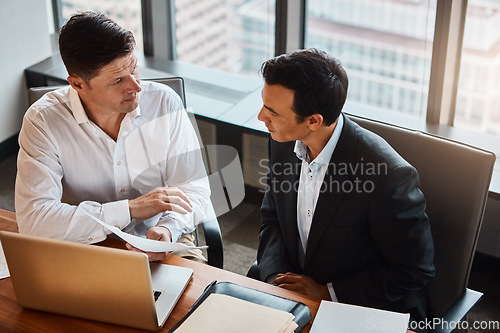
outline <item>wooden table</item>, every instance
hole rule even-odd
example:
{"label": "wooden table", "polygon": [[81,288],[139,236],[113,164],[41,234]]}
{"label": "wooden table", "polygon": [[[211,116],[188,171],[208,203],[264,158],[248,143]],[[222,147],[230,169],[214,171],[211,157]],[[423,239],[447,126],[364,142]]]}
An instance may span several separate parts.
{"label": "wooden table", "polygon": [[[70,332],[74,333],[81,332],[148,332],[131,328],[81,319],[22,308],[18,305],[10,278],[0,280],[0,332]],[[308,306],[314,319],[321,301],[290,291],[286,290],[224,270],[171,255],[169,255],[162,263],[192,268],[194,272],[193,277],[165,324],[160,332],[168,332],[188,311],[191,306],[202,293],[206,286],[214,280],[231,282],[287,298],[302,302]],[[18,232],[15,220],[15,213],[0,209],[0,230]],[[121,248],[125,248],[124,243],[116,239],[109,238],[99,245]],[[302,332],[309,332],[311,326],[310,322]]]}
{"label": "wooden table", "polygon": [[[144,332],[141,330],[97,322],[21,308],[17,303],[10,277],[0,280],[0,332],[7,332],[79,332]],[[228,281],[305,303],[309,308],[314,317],[319,306],[319,301],[297,293],[292,292],[224,270],[178,257],[173,255],[169,255],[162,263],[192,268],[194,272],[193,277],[164,326],[161,332],[168,332],[188,311],[191,306],[202,293],[207,285],[214,280],[221,281]],[[4,230],[17,232],[17,225],[15,221],[15,214],[11,212],[0,210],[0,230]],[[118,240],[110,238],[100,244],[124,249],[124,243]],[[303,332],[309,332],[312,323],[309,323]]]}

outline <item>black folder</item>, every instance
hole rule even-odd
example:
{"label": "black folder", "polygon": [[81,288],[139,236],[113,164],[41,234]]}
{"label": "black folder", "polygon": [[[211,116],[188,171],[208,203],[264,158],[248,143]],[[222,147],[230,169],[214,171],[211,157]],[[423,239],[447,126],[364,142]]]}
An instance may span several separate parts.
{"label": "black folder", "polygon": [[203,293],[193,305],[185,316],[171,329],[169,333],[173,333],[196,309],[210,294],[215,293],[229,295],[244,300],[288,312],[295,316],[294,321],[298,326],[295,331],[297,333],[302,331],[303,327],[313,318],[309,309],[304,303],[295,301],[260,291],[229,282],[218,282],[214,281],[207,287]]}

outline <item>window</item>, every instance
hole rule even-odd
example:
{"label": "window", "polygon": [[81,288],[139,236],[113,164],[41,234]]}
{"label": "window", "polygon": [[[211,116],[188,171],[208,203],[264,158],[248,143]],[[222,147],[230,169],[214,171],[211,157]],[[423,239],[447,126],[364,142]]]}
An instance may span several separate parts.
{"label": "window", "polygon": [[[374,114],[371,110],[382,110],[410,116],[414,119],[425,119],[427,107],[434,27],[437,4],[443,0],[306,0],[305,5],[304,46],[322,49],[340,59],[347,71],[350,79],[349,95],[346,105],[351,104],[364,115]],[[276,0],[178,0],[170,2],[172,10],[172,35],[167,46],[172,48],[173,60],[184,62],[233,73],[257,76],[261,63],[274,56],[275,45]],[[454,113],[448,123],[460,128],[500,136],[500,28],[500,2],[495,0],[461,0],[468,2],[457,95]],[[103,12],[134,33],[137,41],[137,49],[140,53],[143,47],[141,4],[144,0],[53,0],[59,10],[58,17],[59,22],[65,22],[70,15],[80,10],[94,10]],[[433,92],[444,88],[439,85]],[[450,110],[438,109],[445,113]]]}
{"label": "window", "polygon": [[429,84],[433,34],[436,9],[436,0],[419,1],[351,0],[307,0],[305,46],[323,49],[339,59],[344,66],[350,79],[349,96],[346,105],[353,102],[359,107],[371,108],[376,107],[421,118],[425,117]]}
{"label": "window", "polygon": [[458,127],[489,134],[500,136],[500,46],[500,3],[496,1],[489,1],[469,0],[467,9],[460,70],[454,124]]}
{"label": "window", "polygon": [[143,49],[142,18],[141,11],[141,0],[67,0],[60,0],[60,6],[62,23],[66,22],[69,18],[72,15],[79,11],[91,10],[103,13],[115,21],[124,28],[133,32],[136,42],[136,50],[141,53]]}
{"label": "window", "polygon": [[[227,75],[213,71],[191,70],[197,66],[176,66],[182,62],[226,72],[246,75],[234,79],[244,83],[237,98],[243,97],[255,86],[261,64],[278,52],[304,46],[325,50],[339,59],[347,70],[350,82],[345,111],[370,118],[441,135],[495,152],[499,157],[500,127],[500,12],[500,1],[494,0],[343,0],[158,0],[52,0],[59,10],[55,18],[61,22],[78,10],[91,9],[105,12],[120,24],[134,32],[138,43],[138,49],[142,50],[141,2],[147,19],[145,34],[148,54],[172,60],[177,75],[199,79],[205,84],[218,86]],[[461,35],[455,32],[464,24],[462,14],[465,4],[467,8],[462,54],[456,51],[461,42]],[[433,50],[434,39],[454,41],[447,48],[445,43],[436,43],[439,47]],[[460,62],[459,79],[452,64]],[[275,27],[277,21],[280,26],[276,34]],[[440,18],[435,28],[437,12]],[[457,130],[450,130],[449,126],[456,126]],[[129,16],[135,20],[125,21]],[[433,68],[431,81],[431,59]],[[494,134],[494,138],[483,134]]]}
{"label": "window", "polygon": [[275,8],[274,1],[266,0],[176,0],[174,7],[175,34],[174,53],[176,60],[233,73],[253,75],[257,76],[261,64],[266,60],[274,55],[274,38]]}

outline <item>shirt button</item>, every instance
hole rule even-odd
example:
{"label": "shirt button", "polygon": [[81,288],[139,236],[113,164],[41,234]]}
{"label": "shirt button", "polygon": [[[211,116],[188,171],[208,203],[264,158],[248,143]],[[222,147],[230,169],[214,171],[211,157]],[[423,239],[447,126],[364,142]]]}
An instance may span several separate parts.
{"label": "shirt button", "polygon": [[120,192],[123,193],[127,190],[124,189],[121,189]]}
{"label": "shirt button", "polygon": [[116,164],[119,166],[120,164],[121,166],[121,161],[118,161]]}
{"label": "shirt button", "polygon": [[88,238],[88,241],[93,241],[93,238]]}
{"label": "shirt button", "polygon": [[309,216],[310,218],[311,214],[311,210],[308,210],[307,212],[307,216]]}

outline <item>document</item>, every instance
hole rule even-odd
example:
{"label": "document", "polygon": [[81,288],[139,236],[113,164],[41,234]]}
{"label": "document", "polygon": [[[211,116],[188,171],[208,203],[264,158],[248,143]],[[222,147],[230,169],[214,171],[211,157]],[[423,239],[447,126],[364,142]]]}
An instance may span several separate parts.
{"label": "document", "polygon": [[262,333],[292,333],[298,325],[293,321],[294,317],[291,313],[261,305],[223,294],[211,293],[201,304],[181,325],[174,333],[190,333],[194,332],[213,333],[253,333],[257,332]]}
{"label": "document", "polygon": [[311,329],[310,333],[321,333],[325,332],[332,333],[357,333],[361,332],[368,333],[406,333],[410,314],[405,314],[364,307],[328,301],[322,301],[319,308]]}
{"label": "document", "polygon": [[10,277],[10,275],[6,261],[3,250],[3,248],[0,241],[0,279]]}
{"label": "document", "polygon": [[188,246],[183,244],[166,242],[153,240],[140,237],[128,234],[122,231],[118,228],[107,224],[99,219],[85,212],[91,218],[115,234],[119,237],[138,249],[139,249],[145,252],[164,252],[179,251],[189,249],[199,249],[206,248],[209,246]]}

